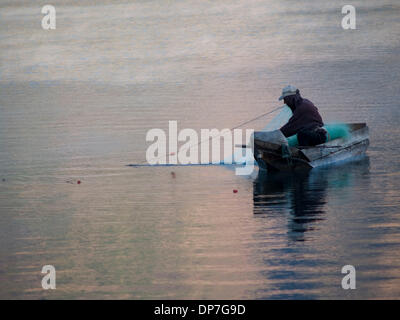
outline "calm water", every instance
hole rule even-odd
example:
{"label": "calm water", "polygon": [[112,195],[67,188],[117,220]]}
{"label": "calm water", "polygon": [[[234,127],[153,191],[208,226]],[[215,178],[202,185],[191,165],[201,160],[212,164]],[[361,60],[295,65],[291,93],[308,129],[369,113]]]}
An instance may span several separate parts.
{"label": "calm water", "polygon": [[[51,1],[57,11],[57,30],[41,30],[41,7],[31,1],[0,0],[0,299],[94,298],[175,299],[400,298],[400,171],[398,142],[400,138],[400,6],[397,1],[352,1],[357,10],[357,30],[343,30],[341,8],[346,2],[322,1],[318,4],[307,1],[104,1]],[[229,128],[278,106],[277,97],[287,83],[297,85],[305,96],[317,105],[325,121],[367,122],[370,128],[370,147],[366,157],[353,162],[315,170],[307,174],[236,176],[231,168],[222,166],[134,168],[125,165],[145,160],[147,129],[168,127],[168,120],[177,120],[179,128]],[[357,272],[357,290],[341,289],[341,267],[347,264],[355,265]],[[57,290],[41,290],[42,265],[55,265],[57,272]],[[267,117],[250,125],[259,130],[268,122]]]}

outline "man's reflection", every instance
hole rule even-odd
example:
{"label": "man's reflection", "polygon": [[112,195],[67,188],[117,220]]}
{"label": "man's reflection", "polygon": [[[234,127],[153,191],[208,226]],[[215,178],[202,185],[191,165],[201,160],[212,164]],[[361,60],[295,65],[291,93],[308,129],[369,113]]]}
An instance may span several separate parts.
{"label": "man's reflection", "polygon": [[288,234],[291,239],[297,241],[305,241],[304,233],[314,229],[316,222],[323,219],[327,182],[327,178],[323,171],[317,171],[313,172],[309,171],[299,173],[268,173],[260,172],[258,177],[254,183],[254,193],[253,197],[254,203],[254,214],[261,214],[270,212],[272,208],[287,211],[288,208],[291,214],[288,224]]}
{"label": "man's reflection", "polygon": [[288,221],[288,235],[291,240],[298,241],[302,241],[307,240],[305,233],[317,229],[318,221],[324,220],[327,190],[335,188],[342,188],[351,185],[355,177],[361,176],[368,172],[369,164],[369,158],[364,158],[355,162],[323,168],[319,168],[304,172],[276,173],[260,171],[253,187],[254,214],[275,214],[279,212],[283,214],[289,212],[290,214]]}

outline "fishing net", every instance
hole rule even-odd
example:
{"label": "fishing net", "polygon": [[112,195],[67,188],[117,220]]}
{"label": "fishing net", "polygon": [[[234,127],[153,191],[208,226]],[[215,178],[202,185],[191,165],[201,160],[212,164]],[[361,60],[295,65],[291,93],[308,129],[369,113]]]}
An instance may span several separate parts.
{"label": "fishing net", "polygon": [[[328,133],[326,142],[341,138],[348,138],[350,135],[350,130],[348,126],[348,125],[341,123],[334,123],[330,124],[326,124],[326,125],[322,127],[326,129]],[[299,145],[297,137],[297,134],[287,138],[289,146],[294,147],[292,146],[297,146]]]}
{"label": "fishing net", "polygon": [[292,112],[290,108],[285,105],[282,109],[280,113],[275,116],[261,131],[272,131],[280,129],[284,124],[288,122],[288,121],[292,115]]}

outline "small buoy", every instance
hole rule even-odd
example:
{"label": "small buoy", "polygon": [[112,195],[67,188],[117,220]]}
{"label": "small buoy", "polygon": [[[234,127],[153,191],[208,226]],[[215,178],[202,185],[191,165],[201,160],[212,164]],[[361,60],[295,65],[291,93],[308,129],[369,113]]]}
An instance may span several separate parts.
{"label": "small buoy", "polygon": [[77,184],[80,184],[82,182],[79,180],[78,179]]}
{"label": "small buoy", "polygon": [[239,190],[235,189],[234,188],[233,193],[237,193],[238,191]]}

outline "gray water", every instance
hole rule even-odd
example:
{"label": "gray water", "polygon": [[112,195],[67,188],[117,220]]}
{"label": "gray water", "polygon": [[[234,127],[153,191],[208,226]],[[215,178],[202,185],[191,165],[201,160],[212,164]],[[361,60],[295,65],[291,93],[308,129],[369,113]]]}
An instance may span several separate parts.
{"label": "gray water", "polygon": [[[397,1],[352,1],[357,11],[357,30],[342,30],[341,25],[343,1],[260,1],[256,0],[198,1],[50,1],[57,9],[57,30],[46,31],[41,28],[41,6],[33,1],[0,0],[0,298],[35,299],[95,298],[106,299],[263,299],[400,298],[400,170],[398,149],[400,108],[400,6]],[[185,167],[127,167],[145,160],[146,132],[152,128],[168,128],[168,120],[178,120],[178,128],[229,128],[277,107],[281,88],[289,83],[298,86],[303,96],[316,103],[325,121],[366,122],[370,129],[370,147],[365,157],[356,161],[313,170],[309,174],[237,176],[229,166]],[[356,290],[343,290],[341,268],[349,263],[356,268]],[[56,290],[42,290],[43,265],[53,265],[56,269]],[[268,117],[249,124],[248,128],[260,129],[269,121]]]}

